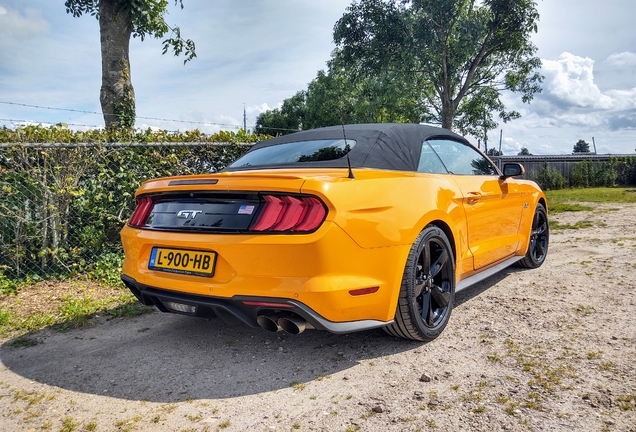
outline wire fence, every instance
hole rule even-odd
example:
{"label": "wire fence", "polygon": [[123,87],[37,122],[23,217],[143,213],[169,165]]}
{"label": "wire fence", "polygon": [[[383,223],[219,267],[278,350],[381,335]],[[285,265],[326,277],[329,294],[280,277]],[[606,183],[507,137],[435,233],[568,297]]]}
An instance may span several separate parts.
{"label": "wire fence", "polygon": [[89,272],[121,261],[122,253],[118,233],[134,209],[134,192],[143,181],[152,178],[175,175],[197,174],[218,171],[249,149],[250,144],[209,143],[79,144],[3,144],[0,148],[0,280],[38,280]]}
{"label": "wire fence", "polygon": [[[243,154],[252,144],[196,142],[159,143],[95,144],[88,143],[0,144],[0,289],[3,281],[37,280],[97,271],[101,268],[118,268],[123,257],[118,233],[134,210],[134,192],[143,181],[153,178],[176,175],[198,174],[218,171]],[[551,160],[541,160],[542,168],[535,176],[546,190],[570,186],[578,187],[623,184],[636,184],[636,157],[623,157],[600,161],[598,167],[589,161],[578,161],[567,180],[549,165]]]}

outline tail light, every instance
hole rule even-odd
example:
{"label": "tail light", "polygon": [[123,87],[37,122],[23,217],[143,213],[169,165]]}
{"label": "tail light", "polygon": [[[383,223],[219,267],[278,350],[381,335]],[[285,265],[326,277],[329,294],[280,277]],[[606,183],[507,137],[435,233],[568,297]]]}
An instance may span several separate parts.
{"label": "tail light", "polygon": [[257,218],[250,228],[251,231],[284,232],[291,232],[298,233],[314,231],[319,227],[326,217],[327,211],[324,205],[318,198],[309,196],[273,195],[263,195],[265,201]]}
{"label": "tail light", "polygon": [[145,222],[149,215],[153,207],[153,202],[152,198],[148,197],[142,197],[137,200],[137,206],[130,219],[128,224],[133,227],[145,227]]}

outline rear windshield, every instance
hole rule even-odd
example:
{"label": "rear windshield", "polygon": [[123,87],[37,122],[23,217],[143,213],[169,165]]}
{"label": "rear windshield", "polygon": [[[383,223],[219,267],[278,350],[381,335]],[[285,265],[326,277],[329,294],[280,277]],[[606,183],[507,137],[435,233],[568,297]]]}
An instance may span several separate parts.
{"label": "rear windshield", "polygon": [[246,154],[230,165],[229,168],[294,164],[298,163],[335,160],[345,156],[349,150],[355,146],[356,141],[347,139],[345,144],[345,139],[333,139],[329,140],[319,140],[295,142],[269,146],[257,149]]}

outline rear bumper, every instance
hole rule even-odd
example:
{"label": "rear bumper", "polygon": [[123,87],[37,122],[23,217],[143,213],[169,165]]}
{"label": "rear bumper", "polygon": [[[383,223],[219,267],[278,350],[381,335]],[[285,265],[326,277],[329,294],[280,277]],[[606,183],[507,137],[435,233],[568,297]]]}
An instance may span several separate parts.
{"label": "rear bumper", "polygon": [[[136,229],[126,226],[121,233],[125,256],[122,272],[131,284],[200,299],[214,299],[220,310],[237,298],[284,299],[299,309],[308,308],[308,312],[333,323],[365,322],[369,321],[387,323],[394,318],[396,304],[409,245],[365,249],[360,247],[336,224],[327,221],[317,232],[305,235],[228,235],[164,232]],[[213,278],[179,274],[152,270],[148,265],[152,248],[156,246],[214,252],[218,255]],[[357,291],[378,287],[372,294],[356,295]]]}
{"label": "rear bumper", "polygon": [[[284,298],[257,297],[247,296],[236,296],[229,298],[197,295],[156,288],[139,283],[129,276],[122,275],[122,280],[142,304],[149,306],[155,306],[163,312],[179,313],[186,315],[213,318],[219,317],[226,322],[228,317],[236,318],[252,328],[259,327],[257,320],[258,315],[270,315],[278,313],[294,314],[300,316],[315,329],[328,331],[337,334],[354,332],[378,328],[391,324],[392,320],[387,322],[376,320],[362,320],[346,322],[333,322],[325,318],[306,305],[298,301]],[[192,307],[192,312],[174,309],[170,307],[173,303]]]}

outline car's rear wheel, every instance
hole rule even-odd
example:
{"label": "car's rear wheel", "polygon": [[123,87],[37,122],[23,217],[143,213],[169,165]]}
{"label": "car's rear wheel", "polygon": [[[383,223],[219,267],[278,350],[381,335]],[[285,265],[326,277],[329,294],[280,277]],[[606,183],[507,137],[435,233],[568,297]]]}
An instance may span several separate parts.
{"label": "car's rear wheel", "polygon": [[539,203],[536,208],[533,220],[530,236],[528,250],[524,258],[517,262],[517,266],[525,268],[537,268],[541,266],[545,260],[547,255],[549,242],[549,227],[546,209],[543,205]]}
{"label": "car's rear wheel", "polygon": [[453,252],[447,237],[441,229],[430,224],[421,232],[411,248],[406,264],[394,320],[392,324],[384,328],[386,332],[394,336],[421,341],[430,341],[439,336],[444,329],[450,317],[454,301],[455,279],[455,265]]}

